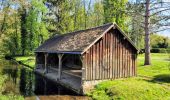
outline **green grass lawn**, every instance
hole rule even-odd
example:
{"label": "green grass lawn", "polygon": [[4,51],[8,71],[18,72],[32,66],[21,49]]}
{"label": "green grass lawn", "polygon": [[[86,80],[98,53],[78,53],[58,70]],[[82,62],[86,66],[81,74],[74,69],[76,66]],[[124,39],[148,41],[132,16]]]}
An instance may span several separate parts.
{"label": "green grass lawn", "polygon": [[152,61],[151,59],[152,64],[148,66],[144,66],[144,53],[143,55],[139,55],[138,58],[138,65],[137,69],[139,70],[137,70],[139,77],[140,75],[144,76],[153,77],[160,75],[163,75],[170,74],[170,63],[169,54],[163,54],[159,53],[161,54],[157,53],[159,54],[151,54]]}
{"label": "green grass lawn", "polygon": [[19,56],[14,58],[18,61],[20,61],[25,64],[33,68],[35,67],[35,57],[33,56]]}
{"label": "green grass lawn", "polygon": [[142,54],[143,55],[138,55],[138,65],[137,69],[138,75],[137,77],[128,78],[124,79],[120,79],[111,81],[108,81],[102,82],[94,87],[96,88],[87,94],[88,95],[90,96],[94,99],[99,100],[108,100],[112,99],[117,100],[170,100],[170,72],[169,67],[170,63],[169,56],[168,54],[151,54],[152,60],[152,65],[147,66],[143,66],[144,62],[144,55]]}

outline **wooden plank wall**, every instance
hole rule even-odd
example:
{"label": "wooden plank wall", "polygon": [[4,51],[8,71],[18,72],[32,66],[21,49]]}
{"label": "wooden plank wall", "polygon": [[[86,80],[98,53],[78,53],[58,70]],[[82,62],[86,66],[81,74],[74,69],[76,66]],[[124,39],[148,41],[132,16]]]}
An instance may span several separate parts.
{"label": "wooden plank wall", "polygon": [[105,35],[94,45],[84,54],[85,64],[86,65],[85,68],[86,72],[85,73],[85,80],[95,80],[110,79],[114,79],[124,77],[136,76],[136,58],[137,52],[128,41],[124,38],[122,34],[120,34],[118,30],[114,29],[113,31],[113,29],[110,31]]}

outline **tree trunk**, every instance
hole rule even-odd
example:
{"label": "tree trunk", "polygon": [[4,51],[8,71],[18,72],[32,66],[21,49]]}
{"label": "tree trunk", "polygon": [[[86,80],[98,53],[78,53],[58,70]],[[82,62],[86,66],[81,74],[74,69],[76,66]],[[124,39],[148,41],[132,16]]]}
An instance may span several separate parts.
{"label": "tree trunk", "polygon": [[85,30],[87,26],[86,23],[87,18],[86,13],[86,7],[85,0],[83,0],[84,8],[84,22],[85,20],[84,25],[85,25],[84,28]]}
{"label": "tree trunk", "polygon": [[150,0],[146,0],[146,5],[145,18],[145,61],[144,65],[150,65],[151,63],[150,50],[150,39],[149,26],[149,18],[150,20],[149,16],[150,18],[149,14],[150,16],[149,10]]}
{"label": "tree trunk", "polygon": [[26,25],[25,27],[26,21],[26,10],[25,8],[21,14],[21,22],[22,20],[21,25],[21,43],[22,55],[25,55],[26,45],[27,45],[26,42],[26,37],[27,39],[26,35],[27,37]]}

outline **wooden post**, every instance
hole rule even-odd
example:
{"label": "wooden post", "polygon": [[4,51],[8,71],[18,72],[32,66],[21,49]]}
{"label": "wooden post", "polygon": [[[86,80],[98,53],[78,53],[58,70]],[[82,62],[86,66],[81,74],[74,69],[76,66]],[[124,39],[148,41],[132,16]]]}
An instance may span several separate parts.
{"label": "wooden post", "polygon": [[61,79],[61,75],[62,67],[62,60],[63,54],[58,54],[59,63],[58,64],[58,75],[59,81]]}
{"label": "wooden post", "polygon": [[35,69],[39,67],[37,64],[38,60],[38,55],[39,54],[35,53]]}
{"label": "wooden post", "polygon": [[85,65],[86,67],[85,62],[85,58],[84,60],[85,56],[84,55],[80,55],[80,59],[82,63],[82,81],[86,80],[85,79]]}
{"label": "wooden post", "polygon": [[45,68],[44,73],[48,73],[47,62],[48,57],[48,53],[46,53],[44,54],[45,58]]}

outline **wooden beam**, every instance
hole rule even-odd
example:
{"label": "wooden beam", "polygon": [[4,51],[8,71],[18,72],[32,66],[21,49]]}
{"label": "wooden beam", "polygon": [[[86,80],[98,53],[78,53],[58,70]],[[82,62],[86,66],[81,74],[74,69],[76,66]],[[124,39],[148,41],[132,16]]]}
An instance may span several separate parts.
{"label": "wooden beam", "polygon": [[45,59],[45,66],[44,73],[48,73],[47,62],[48,57],[48,53],[44,53]]}
{"label": "wooden beam", "polygon": [[38,66],[37,67],[38,58],[38,53],[35,53],[35,70]]}
{"label": "wooden beam", "polygon": [[86,69],[86,66],[85,55],[81,55],[79,56],[82,63],[82,78],[81,76],[82,80],[81,84],[83,84],[83,82],[86,78],[85,79],[86,74],[85,76],[86,71],[85,67]]}
{"label": "wooden beam", "polygon": [[58,65],[59,63],[58,68],[58,79],[61,80],[61,76],[62,72],[61,74],[62,68],[62,58],[64,54],[58,54],[59,61]]}

